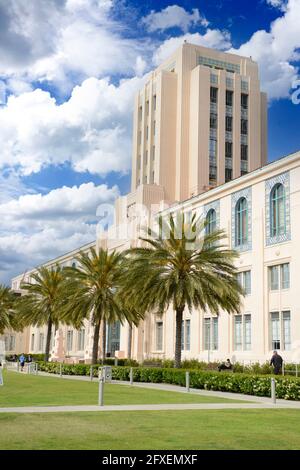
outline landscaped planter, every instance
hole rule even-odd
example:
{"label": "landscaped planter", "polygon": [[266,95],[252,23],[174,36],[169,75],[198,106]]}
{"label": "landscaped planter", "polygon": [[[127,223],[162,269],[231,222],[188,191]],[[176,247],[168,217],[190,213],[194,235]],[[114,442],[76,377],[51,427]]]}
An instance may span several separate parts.
{"label": "landscaped planter", "polygon": [[[271,396],[271,383],[270,376],[265,375],[243,374],[229,374],[225,372],[207,372],[195,370],[190,370],[190,387],[198,389],[221,391],[259,396]],[[134,382],[156,383],[164,383],[185,386],[185,382],[186,370],[182,369],[160,368],[133,367],[133,378]],[[275,376],[277,398],[289,400],[300,400],[300,378]],[[90,365],[80,364],[69,365],[67,364],[62,364],[62,375],[90,375]],[[130,367],[113,367],[113,380],[130,381]],[[40,362],[39,369],[46,372],[59,374],[60,370],[60,364]],[[93,376],[97,377],[99,365],[93,367]]]}

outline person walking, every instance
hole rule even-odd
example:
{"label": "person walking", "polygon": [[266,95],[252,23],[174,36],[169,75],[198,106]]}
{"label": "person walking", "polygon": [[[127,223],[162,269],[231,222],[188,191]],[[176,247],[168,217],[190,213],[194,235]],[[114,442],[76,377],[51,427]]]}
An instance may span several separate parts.
{"label": "person walking", "polygon": [[25,364],[25,358],[24,354],[21,354],[20,358],[19,359],[21,370],[21,372],[23,372]]}
{"label": "person walking", "polygon": [[275,375],[279,375],[281,371],[283,363],[283,360],[276,350],[274,352],[273,350],[273,355],[270,362],[270,365],[273,366]]}

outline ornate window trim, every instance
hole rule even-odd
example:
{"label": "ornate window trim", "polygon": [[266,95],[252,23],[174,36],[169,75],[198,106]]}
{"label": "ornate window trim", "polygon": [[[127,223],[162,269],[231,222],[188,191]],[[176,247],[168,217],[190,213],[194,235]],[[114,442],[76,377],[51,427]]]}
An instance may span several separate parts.
{"label": "ornate window trim", "polygon": [[[249,187],[232,194],[231,203],[232,207],[231,212],[231,227],[232,245],[234,249],[241,252],[248,251],[252,250],[252,187]],[[246,199],[248,204],[248,233],[247,242],[242,245],[237,245],[236,240],[236,214],[235,212],[237,201],[243,197]]]}
{"label": "ornate window trim", "polygon": [[220,202],[221,201],[218,200],[214,201],[205,205],[204,207],[204,211],[203,213],[205,221],[207,216],[207,215],[210,210],[213,209],[215,210],[216,214],[216,228],[219,229],[220,225]]}
{"label": "ornate window trim", "polygon": [[[290,206],[290,172],[286,172],[269,179],[265,181],[265,197],[266,227],[266,246],[270,246],[276,244],[282,243],[290,240],[291,238]],[[276,184],[282,184],[285,190],[286,212],[286,229],[285,234],[280,235],[276,236],[271,236],[271,199],[270,201],[272,190]]]}

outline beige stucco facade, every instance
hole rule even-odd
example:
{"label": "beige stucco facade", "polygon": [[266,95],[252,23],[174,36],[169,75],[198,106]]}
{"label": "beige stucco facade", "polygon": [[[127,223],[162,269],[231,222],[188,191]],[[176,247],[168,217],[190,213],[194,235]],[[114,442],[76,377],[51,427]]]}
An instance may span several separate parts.
{"label": "beige stucco facade", "polygon": [[[132,168],[132,192],[141,184],[159,184],[165,189],[166,201],[182,201],[234,178],[263,166],[267,160],[267,138],[266,95],[260,91],[260,84],[257,64],[250,59],[185,43],[167,60],[157,69],[150,74],[142,90],[138,93],[135,101]],[[243,149],[241,156],[241,145]]]}
{"label": "beige stucco facade", "polygon": [[[113,250],[124,250],[137,243],[137,235],[142,224],[159,212],[195,211],[206,217],[210,210],[215,210],[215,225],[227,232],[229,246],[241,252],[237,264],[241,281],[248,289],[239,315],[229,315],[220,311],[218,318],[200,311],[184,312],[183,357],[209,360],[258,361],[262,362],[269,358],[272,349],[279,349],[286,361],[300,360],[300,307],[297,274],[300,270],[300,152],[267,165],[267,143],[266,97],[260,90],[257,64],[249,59],[188,44],[184,44],[172,57],[151,74],[136,99],[134,118],[132,175],[132,192],[116,201],[114,223],[107,232],[99,234],[96,245]],[[173,358],[175,343],[175,316],[171,309],[161,318],[149,313],[145,321],[132,331],[131,356],[140,361],[147,358]],[[53,334],[52,359],[90,362],[94,329],[87,320],[82,333],[63,325]],[[270,207],[273,190],[280,183],[284,192],[284,234],[275,237],[272,231]],[[108,331],[108,354],[126,358],[129,354],[129,327],[125,325]],[[236,207],[242,197],[247,203],[247,235],[242,245],[237,245]],[[29,353],[39,352],[40,335],[46,332],[32,328],[28,335]],[[56,264],[72,265],[79,249],[45,264],[49,267]],[[24,275],[12,279],[12,288],[18,290]],[[211,163],[216,163],[216,180],[210,180]],[[247,134],[241,134],[241,119],[247,122]],[[241,145],[247,145],[247,160],[241,156]],[[210,152],[211,140],[215,141],[215,161]],[[226,130],[226,117],[231,117],[232,131]],[[229,163],[226,142],[231,144],[232,155]],[[218,89],[216,103],[211,103],[211,96],[216,97],[211,88]],[[232,106],[226,105],[226,94],[232,102]],[[215,115],[217,119],[216,129],[211,127],[211,122],[215,123]],[[88,251],[94,243],[83,248]],[[34,333],[35,341],[30,341]]]}

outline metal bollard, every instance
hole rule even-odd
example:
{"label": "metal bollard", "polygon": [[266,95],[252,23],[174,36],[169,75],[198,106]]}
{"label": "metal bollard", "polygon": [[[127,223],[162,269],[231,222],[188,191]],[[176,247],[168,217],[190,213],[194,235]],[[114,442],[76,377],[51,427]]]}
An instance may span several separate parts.
{"label": "metal bollard", "polygon": [[186,392],[190,392],[190,375],[189,371],[186,371]]}
{"label": "metal bollard", "polygon": [[272,403],[275,404],[276,404],[276,383],[274,378],[271,378],[271,395]]}
{"label": "metal bollard", "polygon": [[27,374],[30,374],[30,363],[28,363],[27,366]]}
{"label": "metal bollard", "polygon": [[131,366],[130,371],[130,385],[133,385],[133,369]]}
{"label": "metal bollard", "polygon": [[36,363],[35,366],[35,375],[38,375],[38,363]]}
{"label": "metal bollard", "polygon": [[17,370],[19,373],[20,365],[19,360],[17,360]]}
{"label": "metal bollard", "polygon": [[103,406],[104,404],[104,378],[103,373],[100,369],[99,374],[99,389],[98,400],[98,404],[99,406]]}
{"label": "metal bollard", "polygon": [[91,366],[90,369],[90,380],[93,381],[93,366]]}
{"label": "metal bollard", "polygon": [[114,366],[117,367],[118,365],[118,359],[119,358],[115,357],[114,362]]}

